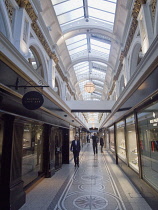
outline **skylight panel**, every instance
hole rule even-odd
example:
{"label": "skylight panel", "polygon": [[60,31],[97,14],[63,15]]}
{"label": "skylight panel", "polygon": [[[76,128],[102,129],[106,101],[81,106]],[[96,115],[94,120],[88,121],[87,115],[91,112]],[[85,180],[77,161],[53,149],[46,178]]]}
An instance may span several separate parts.
{"label": "skylight panel", "polygon": [[73,54],[77,53],[81,51],[85,51],[83,50],[87,49],[87,45],[86,44],[82,46],[80,46],[78,47],[69,51],[71,57],[72,53]]}
{"label": "skylight panel", "polygon": [[98,80],[94,80],[93,79],[94,83],[102,85],[104,85],[104,82]]}
{"label": "skylight panel", "polygon": [[99,92],[102,96],[103,88],[104,87],[97,86],[96,87],[95,92]]}
{"label": "skylight panel", "polygon": [[101,97],[101,94],[97,92],[93,92],[92,95],[98,95],[96,96]]}
{"label": "skylight panel", "polygon": [[105,1],[101,0],[88,0],[88,6],[91,7],[95,8],[99,10],[103,10],[107,12],[112,13],[113,13],[114,15],[116,6],[115,1],[113,4],[111,1],[107,1],[103,0]]}
{"label": "skylight panel", "polygon": [[102,47],[103,48],[110,50],[111,45],[103,42],[101,41],[96,40],[92,39],[91,40],[91,44]]}
{"label": "skylight panel", "polygon": [[100,66],[101,66],[101,67],[106,69],[107,68],[107,64],[95,61],[93,61],[93,64],[96,65],[96,64]]}
{"label": "skylight panel", "polygon": [[73,62],[74,59],[78,59],[80,57],[85,56],[86,53],[87,55],[87,47],[86,49],[77,53],[71,55],[71,59]]}
{"label": "skylight panel", "polygon": [[74,65],[74,69],[76,70],[85,66],[88,66],[88,62],[81,62],[81,63]]}
{"label": "skylight panel", "polygon": [[84,14],[83,13],[83,8],[80,8],[73,11],[70,11],[70,12],[59,15],[58,18],[59,24],[61,24],[61,25],[69,22],[70,24],[70,22],[81,18],[81,16],[82,18]]}
{"label": "skylight panel", "polygon": [[111,43],[111,39],[108,37],[104,35],[100,34],[91,34],[91,37],[94,38],[99,39],[105,42],[110,44]]}
{"label": "skylight panel", "polygon": [[66,40],[66,44],[69,45],[73,43],[77,42],[81,40],[86,39],[86,34],[81,34],[83,35],[78,35],[74,37],[70,38]]}
{"label": "skylight panel", "polygon": [[84,70],[77,72],[77,75],[83,74],[84,72],[84,74],[88,72],[90,70]]}
{"label": "skylight panel", "polygon": [[68,49],[68,50],[72,50],[74,48],[78,48],[76,47],[82,46],[86,44],[87,44],[87,43],[86,39],[83,40],[70,44],[71,45],[67,45]]}
{"label": "skylight panel", "polygon": [[100,85],[96,83],[93,81],[93,83],[94,83],[97,88],[98,86],[98,89],[102,89],[103,87],[103,85]]}
{"label": "skylight panel", "polygon": [[100,74],[104,74],[105,76],[106,72],[101,71],[101,70],[96,68],[92,68],[92,72],[94,72]]}
{"label": "skylight panel", "polygon": [[113,14],[99,10],[93,8],[89,8],[89,16],[92,17],[96,18],[100,20],[103,20],[107,22],[112,23],[114,22],[114,14]]}
{"label": "skylight panel", "polygon": [[[55,10],[57,16],[62,14],[65,13],[72,12],[74,10],[81,8],[83,8],[83,2],[80,0],[68,0],[70,1],[65,1],[59,4],[57,4],[54,6]],[[54,0],[51,1],[54,2]]]}
{"label": "skylight panel", "polygon": [[89,71],[88,65],[86,68],[86,66],[78,69],[74,69],[77,74],[79,72],[85,70]]}
{"label": "skylight panel", "polygon": [[97,51],[101,53],[109,54],[110,50],[102,47],[100,46],[96,46],[98,45],[91,44],[92,51],[93,50]]}
{"label": "skylight panel", "polygon": [[[52,3],[53,3],[53,5],[59,4],[66,1],[66,0],[51,0]],[[68,1],[68,0],[67,0]]]}

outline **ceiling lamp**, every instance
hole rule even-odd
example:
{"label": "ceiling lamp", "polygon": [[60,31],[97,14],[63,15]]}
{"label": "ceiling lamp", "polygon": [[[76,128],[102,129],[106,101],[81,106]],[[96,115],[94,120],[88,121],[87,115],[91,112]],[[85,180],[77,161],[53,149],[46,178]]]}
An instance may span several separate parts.
{"label": "ceiling lamp", "polygon": [[91,93],[94,92],[95,88],[95,86],[93,82],[91,81],[90,76],[90,72],[91,68],[90,70],[89,56],[89,49],[88,51],[88,57],[89,71],[89,82],[88,82],[84,85],[84,89],[87,93]]}
{"label": "ceiling lamp", "polygon": [[87,82],[84,87],[84,89],[87,93],[91,93],[94,92],[95,88],[95,85],[91,82]]}

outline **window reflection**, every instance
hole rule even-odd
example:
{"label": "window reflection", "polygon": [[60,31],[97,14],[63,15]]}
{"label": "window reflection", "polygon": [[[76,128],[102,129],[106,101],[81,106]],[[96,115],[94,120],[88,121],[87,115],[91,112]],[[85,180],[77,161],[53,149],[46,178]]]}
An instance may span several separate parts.
{"label": "window reflection", "polygon": [[43,171],[42,170],[42,162],[43,158],[42,154],[43,146],[43,138],[42,136],[43,132],[43,128],[41,125],[33,124],[29,123],[31,124],[26,124],[24,125],[23,140],[23,149],[22,168],[22,178],[24,182],[24,186],[25,186],[36,178],[38,177],[39,172]]}
{"label": "window reflection", "polygon": [[135,124],[134,115],[131,116],[126,119],[126,134],[127,138],[128,154],[129,164],[131,168],[132,168],[136,171],[138,172],[138,159],[137,144],[136,137]]}
{"label": "window reflection", "polygon": [[139,130],[140,146],[141,152],[142,168],[142,172],[143,178],[149,182],[154,188],[158,190],[158,181],[157,183],[158,177],[158,145],[158,103],[156,103],[151,106],[138,113],[138,122]]}
{"label": "window reflection", "polygon": [[124,129],[125,125],[124,121],[120,121],[120,122],[116,124],[117,129],[116,130],[116,137],[117,147],[117,151],[119,158],[126,162],[127,161],[126,156],[126,150],[125,137],[125,133]]}
{"label": "window reflection", "polygon": [[109,134],[110,138],[110,150],[114,153],[115,153],[115,149],[114,136],[114,126],[112,126],[109,128],[109,132],[110,136]]}

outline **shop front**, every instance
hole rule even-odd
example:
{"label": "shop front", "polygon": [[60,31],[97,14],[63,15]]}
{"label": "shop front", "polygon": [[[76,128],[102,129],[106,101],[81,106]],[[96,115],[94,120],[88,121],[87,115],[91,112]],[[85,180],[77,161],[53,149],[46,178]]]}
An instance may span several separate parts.
{"label": "shop front", "polygon": [[138,127],[139,131],[140,147],[141,160],[142,170],[142,178],[158,191],[158,142],[158,101],[155,101],[155,102],[145,107],[141,110],[138,113]]}
{"label": "shop front", "polygon": [[109,146],[110,150],[114,155],[116,151],[115,148],[114,134],[114,126],[110,126],[112,127],[109,127],[108,131],[109,129]]}
{"label": "shop front", "polygon": [[138,155],[138,151],[136,135],[135,122],[135,118],[133,114],[132,115],[126,118],[126,135],[127,147],[128,163],[130,167],[138,173],[139,172]]}
{"label": "shop front", "polygon": [[24,187],[31,183],[34,180],[43,172],[43,125],[38,124],[34,122],[26,122],[25,124],[24,122],[23,136],[22,163],[22,179],[24,182]]}
{"label": "shop front", "polygon": [[125,121],[121,121],[117,123],[116,124],[116,137],[117,153],[118,157],[125,162],[127,162],[127,152],[125,136]]}

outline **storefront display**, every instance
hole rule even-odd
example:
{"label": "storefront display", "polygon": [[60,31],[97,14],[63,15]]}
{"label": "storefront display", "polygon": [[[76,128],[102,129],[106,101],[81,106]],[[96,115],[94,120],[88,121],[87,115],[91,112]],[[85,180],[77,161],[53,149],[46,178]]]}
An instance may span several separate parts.
{"label": "storefront display", "polygon": [[126,132],[127,142],[127,146],[129,166],[134,169],[134,170],[138,172],[139,168],[138,167],[138,159],[137,144],[136,137],[135,124],[134,115],[132,115],[126,119]]}
{"label": "storefront display", "polygon": [[114,153],[115,153],[115,149],[114,136],[114,126],[111,126],[109,129],[109,135],[110,139],[109,137],[110,143],[110,150]]}
{"label": "storefront display", "polygon": [[124,126],[125,128],[125,123],[124,121],[120,121],[120,122],[116,124],[116,137],[117,153],[119,158],[126,162],[127,160],[126,155],[126,151],[125,136],[125,131]]}
{"label": "storefront display", "polygon": [[23,140],[23,149],[22,168],[22,178],[24,182],[24,186],[25,186],[36,178],[37,178],[40,171],[42,171],[42,164],[43,156],[42,158],[43,140],[42,136],[43,128],[41,125],[39,125],[31,123],[27,123],[24,125]]}
{"label": "storefront display", "polygon": [[152,105],[145,108],[141,111],[138,114],[138,125],[139,131],[140,145],[141,151],[142,169],[142,173],[143,179],[144,179],[149,182],[149,184],[153,186],[157,191],[158,189],[158,181],[157,183],[158,177],[158,102],[156,102],[152,104]]}

